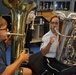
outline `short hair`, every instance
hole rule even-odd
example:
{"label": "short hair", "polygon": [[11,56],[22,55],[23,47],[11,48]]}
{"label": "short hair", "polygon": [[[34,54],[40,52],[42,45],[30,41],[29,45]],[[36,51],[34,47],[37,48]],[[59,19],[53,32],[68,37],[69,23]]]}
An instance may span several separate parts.
{"label": "short hair", "polygon": [[60,17],[58,16],[54,16],[50,19],[50,23],[51,22],[53,18],[58,18],[60,22]]}
{"label": "short hair", "polygon": [[63,23],[62,19],[58,16],[54,15],[56,16],[54,16],[50,19],[50,23],[51,22],[53,18],[58,18],[59,20],[59,25],[62,24],[63,24]]}
{"label": "short hair", "polygon": [[7,25],[7,22],[4,18],[0,17],[0,29],[1,27],[1,26],[6,25]]}

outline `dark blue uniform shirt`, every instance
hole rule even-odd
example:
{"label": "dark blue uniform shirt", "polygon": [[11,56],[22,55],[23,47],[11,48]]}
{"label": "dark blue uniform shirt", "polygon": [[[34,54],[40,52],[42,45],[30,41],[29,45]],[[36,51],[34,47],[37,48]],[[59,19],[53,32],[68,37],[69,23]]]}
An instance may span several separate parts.
{"label": "dark blue uniform shirt", "polygon": [[6,51],[6,46],[4,41],[3,41],[1,42],[0,43],[0,74],[5,70],[7,65],[6,62],[6,54],[5,49]]}

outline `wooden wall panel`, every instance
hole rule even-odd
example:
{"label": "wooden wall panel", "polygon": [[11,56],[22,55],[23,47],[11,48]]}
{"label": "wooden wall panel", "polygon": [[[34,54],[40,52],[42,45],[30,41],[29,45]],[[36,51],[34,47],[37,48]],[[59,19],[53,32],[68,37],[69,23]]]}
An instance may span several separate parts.
{"label": "wooden wall panel", "polygon": [[38,16],[42,16],[48,21],[50,21],[51,17],[55,15],[55,14],[49,11],[38,11],[37,14]]}

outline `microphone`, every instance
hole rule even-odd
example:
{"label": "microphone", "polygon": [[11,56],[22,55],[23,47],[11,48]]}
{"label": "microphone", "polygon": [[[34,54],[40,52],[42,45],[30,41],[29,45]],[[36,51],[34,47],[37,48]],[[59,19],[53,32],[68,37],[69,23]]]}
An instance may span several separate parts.
{"label": "microphone", "polygon": [[46,70],[40,75],[44,75],[48,70]]}

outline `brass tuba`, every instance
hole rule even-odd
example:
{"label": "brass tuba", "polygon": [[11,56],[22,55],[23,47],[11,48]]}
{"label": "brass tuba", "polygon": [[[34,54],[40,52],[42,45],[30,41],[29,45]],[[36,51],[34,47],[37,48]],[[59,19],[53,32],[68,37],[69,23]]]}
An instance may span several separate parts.
{"label": "brass tuba", "polygon": [[76,13],[65,11],[56,11],[58,12],[55,11],[54,13],[59,16],[61,17],[59,18],[62,18],[64,22],[61,28],[62,29],[60,33],[57,29],[55,29],[56,31],[60,36],[59,42],[60,44],[59,45],[59,49],[57,55],[57,59],[63,63],[68,65],[71,66],[74,64],[76,64]]}
{"label": "brass tuba", "polygon": [[26,35],[25,31],[26,23],[27,16],[32,9],[36,7],[36,3],[35,2],[30,0],[31,1],[27,0],[23,1],[24,0],[3,0],[4,4],[9,8],[10,8],[10,10],[12,18],[12,26],[11,30],[12,28],[11,33],[8,33],[8,35],[14,35],[13,39],[12,40],[12,46],[11,50],[12,48],[11,52],[12,50],[11,55],[11,63],[15,61],[16,59],[16,57],[17,59],[20,53],[21,52],[19,51],[24,49],[25,39],[23,39],[27,36]]}

